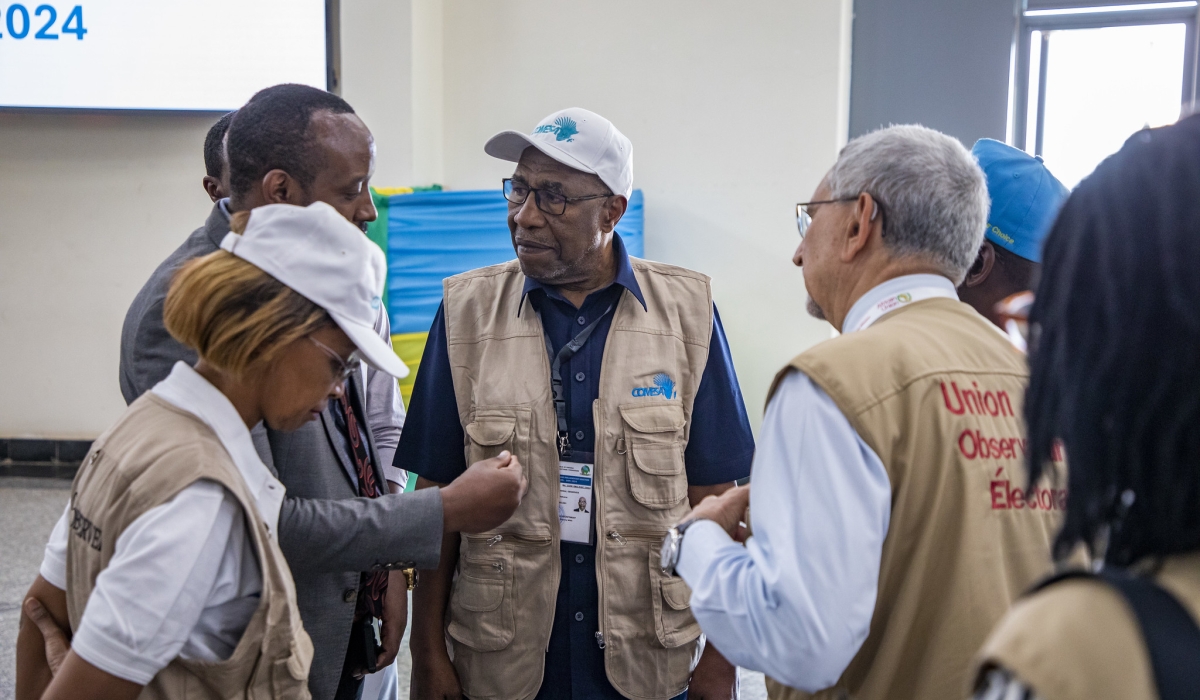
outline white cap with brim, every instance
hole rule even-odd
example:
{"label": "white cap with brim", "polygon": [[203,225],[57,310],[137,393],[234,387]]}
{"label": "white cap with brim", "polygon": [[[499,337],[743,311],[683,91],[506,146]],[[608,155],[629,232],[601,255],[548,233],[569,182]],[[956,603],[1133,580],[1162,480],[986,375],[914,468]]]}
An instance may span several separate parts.
{"label": "white cap with brim", "polygon": [[610,121],[599,115],[581,108],[568,108],[547,116],[529,135],[516,131],[503,131],[493,136],[485,145],[485,152],[493,157],[517,163],[525,149],[532,146],[553,159],[576,170],[597,175],[614,193],[629,198],[632,192],[633,168],[631,142]]}
{"label": "white cap with brim", "polygon": [[252,264],[326,311],[357,348],[364,360],[373,367],[398,378],[406,377],[410,371],[374,328],[382,303],[381,297],[386,281],[386,262],[382,251],[329,204],[318,202],[306,207],[283,204],[266,205],[252,210],[243,234],[229,232],[222,241],[221,248]]}

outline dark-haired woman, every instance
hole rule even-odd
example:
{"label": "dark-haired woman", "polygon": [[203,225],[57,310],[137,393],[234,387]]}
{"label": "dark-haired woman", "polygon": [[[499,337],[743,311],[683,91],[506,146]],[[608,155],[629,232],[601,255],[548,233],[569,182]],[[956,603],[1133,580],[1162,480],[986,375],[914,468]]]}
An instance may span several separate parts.
{"label": "dark-haired woman", "polygon": [[1059,556],[1082,544],[1105,566],[1101,576],[1077,576],[1047,584],[1015,605],[998,626],[982,651],[975,698],[985,700],[1144,700],[1200,697],[1200,428],[1200,115],[1171,126],[1137,133],[1072,193],[1046,243],[1043,274],[1031,315],[1031,381],[1025,405],[1030,449],[1028,460],[1031,479],[1036,480],[1060,439],[1070,464],[1066,521],[1055,546]]}

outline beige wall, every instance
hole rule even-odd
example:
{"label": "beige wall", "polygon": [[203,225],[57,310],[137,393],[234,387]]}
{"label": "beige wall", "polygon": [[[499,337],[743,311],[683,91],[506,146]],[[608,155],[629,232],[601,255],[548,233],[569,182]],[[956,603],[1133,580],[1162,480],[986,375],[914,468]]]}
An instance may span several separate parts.
{"label": "beige wall", "polygon": [[635,185],[645,191],[646,256],[701,271],[713,277],[715,299],[728,335],[752,422],[758,426],[767,387],[776,371],[794,354],[829,335],[829,326],[805,316],[802,276],[789,260],[798,241],[793,204],[807,200],[844,141],[847,122],[850,0],[724,2],[717,0],[612,0],[600,2],[445,0],[445,182],[457,189],[495,187],[513,168],[482,153],[485,139],[500,129],[531,129],[542,116],[571,105],[593,110],[611,119],[634,143]]}
{"label": "beige wall", "polygon": [[[456,189],[495,187],[512,167],[483,155],[482,143],[503,128],[531,128],[540,117],[563,106],[583,106],[610,117],[635,143],[635,185],[646,192],[647,255],[710,273],[754,424],[758,423],[765,388],[777,367],[798,350],[828,336],[828,327],[804,317],[802,276],[788,262],[796,241],[792,205],[809,195],[845,137],[851,0],[644,1],[478,0],[342,0],[342,92],[377,135],[378,157],[375,185],[394,186],[439,182]],[[151,271],[206,215],[211,205],[200,187],[203,138],[213,116],[146,115],[0,114],[0,436],[95,437],[124,408],[116,382],[119,335],[125,309]]]}
{"label": "beige wall", "polygon": [[117,382],[119,336],[125,309],[151,271],[192,230],[201,224],[212,206],[199,181],[204,174],[201,144],[213,118],[177,115],[93,115],[37,113],[0,115],[0,436],[95,437],[124,408]]}

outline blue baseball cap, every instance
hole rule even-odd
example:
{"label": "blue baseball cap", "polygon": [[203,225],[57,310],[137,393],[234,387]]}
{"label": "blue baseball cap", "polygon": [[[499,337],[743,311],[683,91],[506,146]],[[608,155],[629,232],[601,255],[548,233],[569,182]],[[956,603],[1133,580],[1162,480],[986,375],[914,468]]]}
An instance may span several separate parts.
{"label": "blue baseball cap", "polygon": [[1041,245],[1070,191],[1051,174],[1038,156],[1031,156],[1023,151],[992,139],[978,140],[971,151],[985,173],[991,204],[987,223],[986,238],[993,243],[1021,257],[1037,263],[1041,263]]}

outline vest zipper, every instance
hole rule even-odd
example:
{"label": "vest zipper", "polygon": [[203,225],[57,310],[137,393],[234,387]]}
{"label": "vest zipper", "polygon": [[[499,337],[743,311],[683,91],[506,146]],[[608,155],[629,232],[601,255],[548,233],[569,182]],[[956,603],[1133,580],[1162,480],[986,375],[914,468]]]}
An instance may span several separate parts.
{"label": "vest zipper", "polygon": [[[606,538],[599,536],[606,529],[604,501],[605,490],[603,480],[606,474],[607,462],[604,449],[597,449],[606,443],[603,437],[607,426],[601,421],[600,399],[596,398],[592,405],[593,423],[596,433],[594,460],[595,473],[593,479],[593,487],[595,508],[596,548],[596,567],[598,595],[598,630],[594,633],[599,649],[606,649],[605,633],[607,628],[608,609],[606,591],[606,564],[605,553]],[[603,368],[611,345],[606,344],[601,361],[601,380],[604,378]]]}
{"label": "vest zipper", "polygon": [[625,545],[628,540],[661,542],[666,535],[666,531],[644,531],[632,530],[621,532],[613,529],[608,531],[607,538],[620,545]]}
{"label": "vest zipper", "polygon": [[545,546],[552,543],[552,537],[548,536],[525,535],[514,533],[500,533],[489,536],[483,535],[465,535],[468,541],[477,542],[484,542],[489,548],[505,540],[511,541],[516,546]]}

